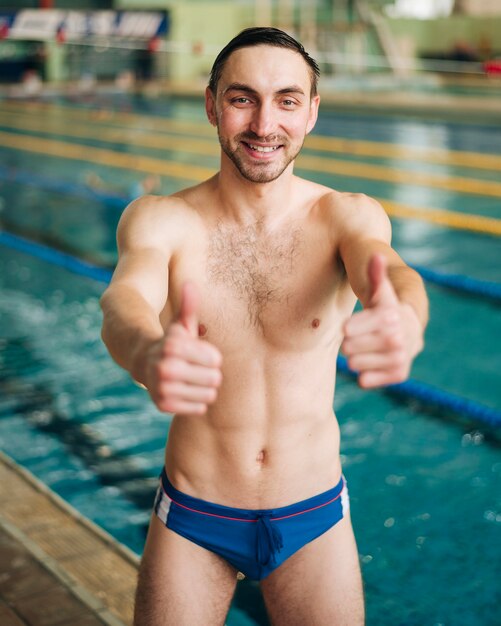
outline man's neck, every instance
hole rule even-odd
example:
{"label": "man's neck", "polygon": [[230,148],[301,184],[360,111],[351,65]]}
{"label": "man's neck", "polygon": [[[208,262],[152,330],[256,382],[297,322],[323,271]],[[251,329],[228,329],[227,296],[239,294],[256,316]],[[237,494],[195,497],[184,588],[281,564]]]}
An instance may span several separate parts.
{"label": "man's neck", "polygon": [[291,163],[283,173],[276,180],[266,183],[257,183],[246,180],[233,165],[227,167],[223,164],[216,180],[217,190],[220,200],[220,208],[228,218],[242,224],[259,224],[266,229],[270,229],[282,222],[284,216],[290,213],[294,206],[292,198],[296,180],[293,174],[293,163]]}

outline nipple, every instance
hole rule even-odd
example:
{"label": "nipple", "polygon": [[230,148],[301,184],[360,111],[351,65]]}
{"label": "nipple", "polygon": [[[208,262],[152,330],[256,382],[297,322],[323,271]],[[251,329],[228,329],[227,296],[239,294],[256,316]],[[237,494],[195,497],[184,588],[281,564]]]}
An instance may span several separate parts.
{"label": "nipple", "polygon": [[199,324],[198,329],[198,333],[199,337],[202,337],[206,335],[207,331],[207,329],[205,325],[201,324]]}
{"label": "nipple", "polygon": [[320,324],[320,320],[318,318],[314,318],[311,323],[311,326],[314,328],[318,328]]}

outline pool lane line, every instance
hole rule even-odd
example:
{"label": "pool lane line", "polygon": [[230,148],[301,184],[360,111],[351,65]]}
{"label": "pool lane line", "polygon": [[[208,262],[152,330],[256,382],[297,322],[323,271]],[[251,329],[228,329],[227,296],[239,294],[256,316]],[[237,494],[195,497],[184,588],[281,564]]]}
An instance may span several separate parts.
{"label": "pool lane line", "polygon": [[420,265],[408,264],[427,282],[456,291],[484,297],[495,300],[501,300],[501,284],[494,281],[487,281],[473,278],[465,275],[455,274],[449,274],[424,267]]}
{"label": "pool lane line", "polygon": [[187,181],[200,182],[209,178],[216,173],[216,169],[164,160],[157,158],[115,151],[105,148],[101,148],[25,135],[7,133],[0,131],[0,147],[37,153],[42,155],[89,162],[93,164],[99,164],[117,168],[138,171],[148,174],[157,174]]}
{"label": "pool lane line", "polygon": [[171,135],[161,134],[154,130],[148,131],[138,129],[118,127],[98,127],[90,122],[76,125],[72,122],[66,121],[62,123],[57,120],[46,120],[42,121],[29,118],[25,119],[15,124],[10,120],[3,120],[0,115],[0,127],[6,127],[10,130],[31,131],[51,135],[59,135],[58,140],[62,136],[86,139],[94,139],[102,142],[113,143],[164,150],[173,150],[217,157],[220,155],[220,147],[214,132],[211,137],[204,138],[182,137],[178,135]]}
{"label": "pool lane line", "polygon": [[[317,151],[396,159],[400,160],[421,161],[474,168],[501,171],[501,155],[415,146],[355,139],[332,137],[313,133],[306,137],[305,148]],[[19,113],[19,107],[10,103],[2,103],[0,107],[0,116],[2,112],[2,107],[8,106],[7,114],[12,116],[29,115],[29,110],[60,112],[67,118],[85,120],[94,125],[98,124],[103,126],[112,124],[123,131],[131,131],[130,123],[134,122],[140,126],[139,130],[150,130],[155,133],[166,132],[184,134],[198,137],[216,138],[216,131],[206,122],[164,118],[157,115],[152,116],[122,112],[104,113],[98,110],[66,107],[62,105],[51,105],[47,103],[30,103],[25,109],[27,113]],[[54,117],[47,119],[61,124],[62,119]],[[15,109],[14,113],[9,109]]]}
{"label": "pool lane line", "polygon": [[56,266],[61,267],[75,274],[103,283],[108,284],[111,279],[113,272],[110,270],[85,261],[73,255],[57,250],[46,245],[35,242],[20,236],[16,235],[0,230],[0,244]]}
{"label": "pool lane line", "polygon": [[457,192],[464,194],[470,194],[501,198],[501,182],[454,176],[447,176],[422,172],[413,170],[399,170],[388,166],[331,159],[302,154],[298,156],[296,163],[298,169],[361,179],[381,181],[402,185],[413,185]]}
{"label": "pool lane line", "polygon": [[[29,172],[17,170],[15,172],[4,167],[0,166],[0,181],[13,182],[27,185],[46,190],[100,202],[106,206],[121,213],[125,207],[133,198],[112,194],[108,194],[99,190],[94,190],[85,185],[64,182],[56,179],[52,179]],[[458,291],[486,297],[492,299],[501,299],[501,284],[493,281],[486,281],[459,274],[449,274],[420,266],[411,265],[427,282]]]}
{"label": "pool lane line", "polygon": [[391,217],[399,219],[414,219],[428,222],[450,228],[491,235],[501,236],[501,220],[496,218],[491,218],[472,214],[462,213],[447,210],[431,208],[423,209],[384,199],[377,199],[383,206],[387,214]]}
{"label": "pool lane line", "polygon": [[496,171],[501,171],[501,156],[496,155],[475,153],[471,152],[422,148],[384,142],[373,142],[365,140],[336,138],[332,138],[314,134],[308,136],[305,142],[305,148],[328,152],[336,152],[358,156],[367,156],[410,161],[418,161],[478,169],[484,169]]}
{"label": "pool lane line", "polygon": [[0,181],[25,185],[46,191],[49,191],[104,203],[105,207],[116,209],[121,213],[127,205],[133,198],[124,194],[114,193],[110,191],[104,191],[86,184],[72,183],[59,179],[52,178],[17,168],[10,168],[0,165]]}
{"label": "pool lane line", "polygon": [[[296,164],[299,169],[330,174],[388,182],[398,184],[427,186],[456,192],[501,197],[501,183],[488,180],[444,175],[397,168],[389,166],[315,156],[302,153],[298,157]],[[53,132],[49,127],[49,123],[28,119],[15,128],[24,132],[28,130],[49,135],[48,140],[52,140],[54,134],[62,136],[96,140],[103,142],[137,146],[165,151],[166,150],[218,157],[220,153],[220,148],[215,136],[212,141],[202,139],[184,138],[181,142],[178,137],[171,137],[152,132],[96,128],[90,125],[64,126],[59,123]],[[11,123],[10,129],[14,128]]]}
{"label": "pool lane line", "polygon": [[16,104],[4,102],[0,104],[0,115],[5,112],[6,106],[8,114],[13,112],[19,114],[21,108],[29,115],[34,113],[46,116],[51,115],[56,122],[62,121],[60,116],[68,119],[83,120],[93,124],[102,125],[112,125],[123,130],[128,129],[135,124],[137,128],[160,132],[167,132],[203,136],[212,138],[216,136],[216,131],[208,121],[192,120],[177,118],[173,119],[154,114],[146,115],[115,110],[66,106],[59,104],[55,105],[41,102],[22,103]]}
{"label": "pool lane line", "polygon": [[[354,154],[360,152],[367,151],[367,155],[385,157],[395,149],[394,156],[399,159],[419,158],[428,161],[434,161],[435,155],[440,163],[451,154],[458,157],[458,165],[463,165],[497,170],[501,168],[501,155],[462,151],[453,151],[437,148],[432,149],[385,142],[374,142],[332,137],[314,134],[306,137],[305,147],[314,138],[315,149],[322,150],[328,150],[328,144],[332,141],[333,150],[345,153],[351,144],[355,146]],[[193,121],[182,119],[169,119],[156,115],[139,114],[135,113],[73,107],[59,104],[39,103],[23,103],[26,110],[59,112],[68,118],[82,119],[87,120],[95,124],[118,124],[122,127],[130,128],[131,122],[139,125],[141,129],[150,129],[158,133],[160,131],[186,133],[190,135],[215,137],[215,129],[206,121]],[[3,103],[18,113],[20,108],[12,103]]]}
{"label": "pool lane line", "polygon": [[[185,164],[139,155],[133,155],[102,148],[97,148],[60,141],[0,132],[0,147],[37,153],[60,158],[68,158],[118,168],[142,172],[148,174],[153,173],[185,181],[199,183],[216,174],[216,169]],[[493,218],[438,209],[422,209],[376,197],[384,207],[389,216],[404,219],[416,219],[453,228],[491,235],[501,235],[501,220]]]}
{"label": "pool lane line", "polygon": [[[501,412],[491,407],[441,389],[423,382],[410,378],[404,382],[380,388],[381,391],[417,400],[428,406],[433,406],[443,410],[447,410],[457,414],[466,416],[482,422],[491,427],[501,427]],[[356,377],[357,373],[349,368],[345,357],[340,355],[337,359],[337,370],[351,377]]]}
{"label": "pool lane line", "polygon": [[[6,120],[0,114],[0,125],[7,126],[3,121],[21,118],[17,123],[9,125],[9,129],[14,128],[21,130],[85,138],[92,138],[111,143],[118,143],[128,145],[132,143],[145,147],[163,150],[170,149],[199,154],[218,156],[220,151],[215,132],[211,127],[211,135],[205,138],[187,136],[181,140],[178,136],[159,135],[158,129],[147,131],[141,129],[113,127],[96,128],[95,122],[80,122],[77,126],[69,120],[35,120],[25,114],[18,115],[9,113]],[[385,158],[406,159],[412,161],[417,153],[400,146],[396,147],[392,154],[391,145],[383,149],[378,146],[370,149],[372,143],[356,141],[355,149],[348,148],[352,140],[334,139],[340,148],[334,152],[359,156],[376,156]],[[427,176],[433,181],[438,175],[440,179],[439,186],[451,185],[452,189],[462,192],[472,184],[478,189],[477,179],[466,179],[462,177],[430,174],[413,170],[403,170],[401,182],[408,183],[407,173],[411,177],[416,173],[424,178],[421,184],[426,184]],[[343,163],[353,165],[359,164],[382,169],[374,171],[377,179],[390,180],[388,172],[400,171],[392,167],[381,165],[364,164],[359,161],[343,161],[325,156],[315,156],[302,153],[300,159],[319,159],[320,167],[325,168],[327,163],[331,162],[335,164]],[[501,171],[501,157],[496,157],[496,163],[490,162],[491,167],[487,167],[486,158],[490,159],[489,155],[471,154],[466,158],[461,158],[461,165],[469,168],[484,161],[486,170]],[[323,144],[331,138],[311,136],[306,139],[305,148],[318,150],[317,144]],[[429,151],[419,153],[422,160],[450,164],[445,152],[441,160],[433,159]],[[317,169],[316,165],[309,165],[305,162],[303,169]],[[366,150],[359,149],[362,144],[366,146]],[[483,182],[490,183],[487,179],[479,179]],[[434,187],[437,183],[430,183]]]}
{"label": "pool lane line", "polygon": [[[451,274],[413,264],[409,264],[426,282],[456,291],[495,300],[501,300],[501,284],[494,281],[487,281],[459,274]],[[130,199],[113,195],[108,197],[104,192],[98,194],[82,185],[74,185],[54,180],[49,182],[45,188],[52,191],[101,202],[113,209],[118,209],[121,213]],[[21,182],[25,184],[39,186],[39,182],[44,182],[43,177],[26,173],[15,174],[15,182]],[[6,169],[0,166],[0,180],[14,180],[13,176],[5,177]],[[46,243],[48,251],[53,250],[58,254],[66,254],[59,251]],[[19,237],[27,242],[31,242],[30,235]],[[105,275],[104,280],[108,280],[111,275],[111,270],[109,275]],[[82,268],[82,275],[86,275],[86,269]]]}
{"label": "pool lane line", "polygon": [[[301,153],[296,162],[297,167],[302,170],[389,182],[394,184],[417,185],[449,190],[460,193],[501,197],[501,182],[470,178],[460,176],[451,176],[404,169],[400,170],[390,166],[316,156]],[[26,120],[16,128],[24,132],[27,130],[50,135],[46,140],[53,141],[61,141],[61,139],[51,139],[54,134],[85,139],[93,139],[110,143],[139,146],[152,149],[176,151],[218,157],[220,153],[220,147],[215,137],[210,140],[185,138],[181,141],[176,137],[170,137],[151,132],[96,128],[90,125],[66,126],[59,124],[54,132],[48,127],[48,123],[42,123],[38,120]]]}
{"label": "pool lane line", "polygon": [[[445,409],[462,414],[492,426],[501,426],[501,412],[480,403],[434,387],[425,383],[409,378],[406,382],[385,387],[384,390],[415,399]],[[107,284],[111,277],[112,271],[88,263],[70,255],[0,230],[0,244],[10,248],[24,253],[65,269],[76,274]],[[340,372],[355,375],[357,375],[348,368],[346,358],[338,356],[337,365]]]}

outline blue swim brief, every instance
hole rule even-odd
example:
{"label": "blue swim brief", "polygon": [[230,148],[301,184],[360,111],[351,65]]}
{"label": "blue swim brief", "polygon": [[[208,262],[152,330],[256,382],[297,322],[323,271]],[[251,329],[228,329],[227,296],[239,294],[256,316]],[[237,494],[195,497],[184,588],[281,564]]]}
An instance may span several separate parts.
{"label": "blue swim brief", "polygon": [[182,493],[171,484],[164,469],[161,476],[154,507],[157,516],[168,528],[191,541],[219,555],[250,579],[259,580],[264,578],[302,547],[327,531],[345,516],[349,508],[348,490],[343,476],[335,487],[325,492],[294,504],[273,509],[257,510],[238,509],[209,502]]}

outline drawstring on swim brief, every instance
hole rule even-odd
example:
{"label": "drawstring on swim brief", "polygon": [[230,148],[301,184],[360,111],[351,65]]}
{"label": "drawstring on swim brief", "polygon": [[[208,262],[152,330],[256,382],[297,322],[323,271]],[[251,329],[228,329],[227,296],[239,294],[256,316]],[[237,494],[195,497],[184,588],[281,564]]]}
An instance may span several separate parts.
{"label": "drawstring on swim brief", "polygon": [[277,526],[271,523],[270,514],[260,514],[257,518],[257,543],[256,547],[257,561],[264,566],[269,564],[270,560],[275,560],[275,554],[283,548],[283,538],[281,533]]}

